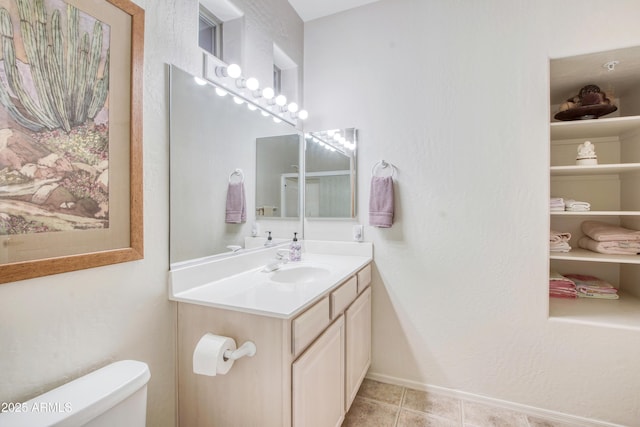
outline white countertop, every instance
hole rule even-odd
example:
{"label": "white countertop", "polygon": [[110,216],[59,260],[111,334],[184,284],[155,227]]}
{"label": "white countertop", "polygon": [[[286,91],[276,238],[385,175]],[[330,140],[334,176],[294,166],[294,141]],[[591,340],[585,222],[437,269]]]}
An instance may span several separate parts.
{"label": "white countertop", "polygon": [[285,283],[275,282],[269,279],[276,272],[263,272],[264,260],[272,261],[275,250],[259,254],[249,254],[245,260],[239,260],[235,257],[219,261],[214,265],[190,265],[185,269],[173,269],[170,273],[170,299],[180,302],[189,303],[279,318],[291,318],[311,305],[372,261],[372,247],[370,243],[335,242],[338,245],[317,244],[305,241],[302,261],[285,263],[279,270],[284,270],[306,265],[324,268],[330,272],[326,275],[307,283]]}

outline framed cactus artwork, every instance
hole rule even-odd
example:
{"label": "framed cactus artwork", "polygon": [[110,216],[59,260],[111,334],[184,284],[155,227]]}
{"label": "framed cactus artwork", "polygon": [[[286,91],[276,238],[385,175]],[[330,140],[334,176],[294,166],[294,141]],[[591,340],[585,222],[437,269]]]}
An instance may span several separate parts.
{"label": "framed cactus artwork", "polygon": [[0,284],[9,282],[139,259],[143,258],[142,179],[142,91],[144,11],[129,0],[0,0]]}

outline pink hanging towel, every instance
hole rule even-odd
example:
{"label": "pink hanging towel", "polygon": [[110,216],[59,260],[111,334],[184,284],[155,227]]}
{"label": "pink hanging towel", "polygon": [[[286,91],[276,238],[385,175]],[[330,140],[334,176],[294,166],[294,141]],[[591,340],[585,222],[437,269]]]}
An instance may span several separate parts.
{"label": "pink hanging towel", "polygon": [[371,180],[371,184],[369,204],[369,221],[370,225],[382,228],[389,228],[393,225],[394,209],[394,199],[393,180],[391,176],[381,177],[373,176]]}
{"label": "pink hanging towel", "polygon": [[246,204],[244,186],[242,182],[236,182],[234,183],[229,183],[226,202],[226,213],[225,222],[232,224],[242,223],[246,222]]}

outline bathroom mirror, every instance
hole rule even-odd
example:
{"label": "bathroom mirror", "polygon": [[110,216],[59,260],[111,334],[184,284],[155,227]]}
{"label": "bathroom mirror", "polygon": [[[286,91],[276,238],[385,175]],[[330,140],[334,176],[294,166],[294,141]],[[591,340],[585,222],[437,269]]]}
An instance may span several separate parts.
{"label": "bathroom mirror", "polygon": [[[302,135],[292,126],[285,122],[275,123],[271,116],[264,117],[259,110],[251,111],[246,103],[237,104],[229,93],[224,96],[217,95],[215,86],[174,66],[170,67],[170,264],[232,252],[231,246],[245,247],[245,238],[252,236],[252,226],[260,217],[256,218],[256,151],[257,141],[270,141],[261,156],[280,145],[277,141],[281,137],[286,141],[281,144],[301,145]],[[227,191],[230,181],[235,182],[244,179],[246,223],[225,223]],[[290,225],[284,221],[281,227],[282,234],[273,237],[286,237],[301,229],[301,219],[295,217]],[[300,163],[293,153],[293,159],[286,161],[286,167]],[[292,208],[287,208],[286,213],[291,219],[297,212]],[[274,156],[280,156],[279,150]]]}
{"label": "bathroom mirror", "polygon": [[256,217],[262,219],[287,218],[299,218],[299,195],[300,189],[298,184],[300,156],[300,138],[298,134],[294,134],[257,138],[256,143]]}
{"label": "bathroom mirror", "polygon": [[356,214],[356,166],[357,130],[352,128],[305,133],[305,218],[354,218]]}

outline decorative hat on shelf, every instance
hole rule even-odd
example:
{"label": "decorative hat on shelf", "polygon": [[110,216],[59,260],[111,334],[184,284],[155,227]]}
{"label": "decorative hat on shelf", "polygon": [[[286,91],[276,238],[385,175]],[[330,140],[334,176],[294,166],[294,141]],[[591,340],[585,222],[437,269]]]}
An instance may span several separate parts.
{"label": "decorative hat on shelf", "polygon": [[576,160],[576,165],[594,165],[598,164],[597,157],[595,150],[595,146],[589,141],[585,141],[584,143],[579,145],[577,151],[578,152]]}
{"label": "decorative hat on shelf", "polygon": [[592,84],[582,87],[578,94],[560,105],[559,111],[553,118],[565,121],[573,120],[596,119],[601,116],[617,111],[617,107],[611,103],[610,99],[606,97],[606,94],[600,90],[598,86]]}

